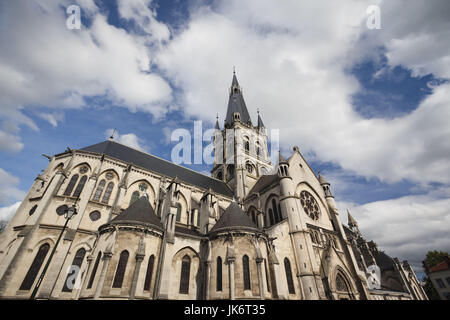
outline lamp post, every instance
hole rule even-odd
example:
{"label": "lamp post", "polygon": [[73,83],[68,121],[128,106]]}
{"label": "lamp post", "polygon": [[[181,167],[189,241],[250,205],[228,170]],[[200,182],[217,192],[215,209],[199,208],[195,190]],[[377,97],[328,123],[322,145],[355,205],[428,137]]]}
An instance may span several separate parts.
{"label": "lamp post", "polygon": [[[328,280],[328,276],[326,274],[323,266],[323,262],[321,260],[321,266],[324,276],[322,279],[325,283],[326,289],[325,287],[326,293],[327,295],[330,300],[334,300],[333,295],[331,291],[330,285]],[[328,251],[328,250],[331,246],[332,245],[328,242],[330,241],[322,241],[322,245],[324,248],[324,250],[327,250],[326,260],[329,261],[330,261],[330,257]]]}
{"label": "lamp post", "polygon": [[30,300],[34,300],[37,293],[44,277],[47,270],[58,245],[70,219],[77,214],[77,210],[76,205],[77,199],[74,204],[70,207],[65,210],[64,216],[66,220],[52,251],[40,276],[34,289],[30,297]]}

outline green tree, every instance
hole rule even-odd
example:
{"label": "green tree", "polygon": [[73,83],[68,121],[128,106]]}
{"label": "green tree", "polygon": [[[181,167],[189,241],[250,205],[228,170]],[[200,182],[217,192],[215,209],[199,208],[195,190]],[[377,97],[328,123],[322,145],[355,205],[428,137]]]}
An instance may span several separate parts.
{"label": "green tree", "polygon": [[[449,253],[441,251],[433,250],[435,251],[430,251],[426,254],[426,258],[423,263],[427,263],[429,267],[433,267],[443,261],[446,256],[449,256]],[[425,268],[424,268],[425,270],[427,269]]]}

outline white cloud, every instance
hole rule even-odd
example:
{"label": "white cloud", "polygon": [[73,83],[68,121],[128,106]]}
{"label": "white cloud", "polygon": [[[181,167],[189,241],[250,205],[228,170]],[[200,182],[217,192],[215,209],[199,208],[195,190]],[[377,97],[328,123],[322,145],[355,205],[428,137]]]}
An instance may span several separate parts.
{"label": "white cloud", "polygon": [[152,0],[118,0],[118,7],[119,13],[123,18],[133,20],[148,34],[159,41],[167,41],[170,37],[170,32],[168,28],[165,24],[161,23],[156,20],[156,11],[148,8],[152,5]]}
{"label": "white cloud", "polygon": [[23,144],[20,140],[20,139],[21,138],[16,135],[0,130],[0,150],[2,150],[10,152],[18,152],[22,150],[23,148]]}
{"label": "white cloud", "polygon": [[38,113],[37,115],[41,118],[47,121],[55,128],[58,126],[58,122],[59,122],[63,121],[64,117],[64,114],[60,112],[58,113],[54,112],[52,113],[48,113],[42,112],[44,113]]}
{"label": "white cloud", "polygon": [[[232,66],[237,65],[238,79],[243,87],[247,105],[255,120],[256,107],[260,107],[264,123],[271,128],[281,128],[281,141],[285,146],[297,144],[304,153],[314,151],[319,159],[339,164],[343,169],[368,177],[375,177],[390,183],[408,179],[413,181],[450,183],[450,127],[447,122],[450,117],[450,84],[439,86],[413,113],[392,120],[382,119],[365,119],[353,110],[350,98],[361,89],[355,77],[348,73],[347,69],[363,58],[374,54],[374,44],[360,40],[363,36],[371,38],[369,32],[383,33],[385,29],[396,28],[395,21],[384,19],[382,30],[367,30],[366,23],[368,1],[349,1],[345,2],[319,1],[310,2],[288,1],[278,2],[258,0],[254,1],[229,1],[220,3],[215,11],[204,7],[194,13],[187,27],[174,37],[158,56],[157,63],[174,83],[183,90],[182,101],[186,115],[211,120],[216,112],[224,116],[230,83]],[[416,7],[421,5],[416,1],[409,1],[402,12],[407,15],[411,12],[428,15],[429,11],[417,12]],[[381,37],[375,39],[377,45],[387,44],[389,52],[390,37]],[[421,21],[410,33],[428,23],[429,16]],[[407,67],[413,67],[407,62],[392,60],[396,64],[402,63]],[[435,55],[435,60],[443,59],[442,52]],[[434,28],[424,32],[431,35]],[[386,10],[382,9],[382,20]],[[449,38],[442,41],[450,43]]]}
{"label": "white cloud", "polygon": [[19,183],[19,179],[4,170],[0,167],[0,205],[5,205],[10,203],[13,201],[21,200],[25,196],[25,192],[21,191],[17,187]]}
{"label": "white cloud", "polygon": [[450,235],[449,231],[450,221],[450,188],[430,192],[424,195],[412,195],[389,200],[372,202],[363,205],[341,202],[337,203],[343,224],[347,223],[346,209],[348,208],[353,216],[358,222],[360,230],[366,240],[374,240],[379,246],[380,250],[385,250],[389,255],[403,259],[407,259],[416,270],[421,270],[421,263],[428,251],[435,250],[450,251]]}
{"label": "white cloud", "polygon": [[[169,35],[162,36],[164,27],[152,17],[146,24],[148,30],[159,31],[154,34],[142,35],[130,34],[107,23],[106,17],[100,14],[94,2],[89,0],[77,1],[82,6],[81,11],[92,19],[90,27],[83,26],[80,30],[70,30],[65,27],[67,17],[63,9],[74,1],[19,0],[3,2],[0,14],[0,21],[4,27],[0,27],[0,40],[3,46],[0,55],[0,117],[21,125],[27,125],[37,130],[33,121],[21,111],[34,108],[61,109],[86,107],[84,96],[106,96],[113,104],[126,107],[133,111],[139,110],[151,113],[158,117],[163,116],[167,110],[166,106],[171,102],[171,89],[167,82],[156,73],[151,72],[152,45],[156,46]],[[53,113],[41,111],[52,125],[56,125],[56,121],[48,115]],[[121,10],[127,19],[131,13]]]}
{"label": "white cloud", "polygon": [[119,134],[119,132],[114,130],[115,129],[107,129],[105,132],[105,137],[109,139],[112,135],[114,137],[114,141],[121,143],[128,146],[144,152],[149,152],[149,147],[146,145],[144,140],[138,137],[134,134],[133,133],[123,134]]}
{"label": "white cloud", "polygon": [[12,217],[16,211],[19,207],[21,203],[22,202],[17,202],[7,207],[1,207],[0,210],[0,222],[3,221],[9,221]]}

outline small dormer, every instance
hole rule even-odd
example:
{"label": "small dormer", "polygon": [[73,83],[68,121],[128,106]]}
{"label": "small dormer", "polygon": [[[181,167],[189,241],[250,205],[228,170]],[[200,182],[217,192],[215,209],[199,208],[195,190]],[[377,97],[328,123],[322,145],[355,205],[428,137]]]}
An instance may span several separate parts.
{"label": "small dormer", "polygon": [[233,115],[233,119],[235,122],[239,122],[241,119],[240,113],[238,112],[234,112]]}

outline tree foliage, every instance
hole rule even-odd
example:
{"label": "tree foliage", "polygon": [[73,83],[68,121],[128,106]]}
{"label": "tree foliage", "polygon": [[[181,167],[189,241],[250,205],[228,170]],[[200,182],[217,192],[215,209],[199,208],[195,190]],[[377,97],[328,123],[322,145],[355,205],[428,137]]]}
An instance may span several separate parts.
{"label": "tree foliage", "polygon": [[428,275],[428,271],[425,265],[428,265],[428,267],[433,267],[437,265],[444,260],[445,257],[450,255],[446,252],[441,251],[433,250],[435,251],[431,251],[427,252],[425,260],[423,261],[423,265],[424,269],[427,274],[427,275],[424,280],[425,284],[424,285],[424,289],[427,295],[430,300],[440,300],[440,297],[438,293],[434,287],[430,278]]}

